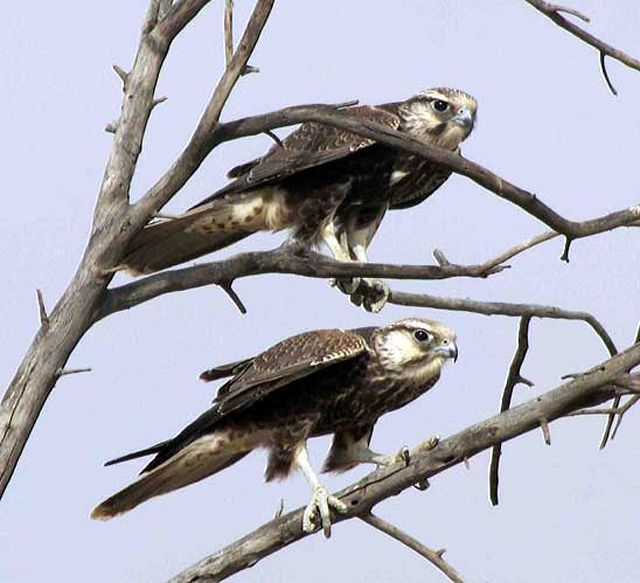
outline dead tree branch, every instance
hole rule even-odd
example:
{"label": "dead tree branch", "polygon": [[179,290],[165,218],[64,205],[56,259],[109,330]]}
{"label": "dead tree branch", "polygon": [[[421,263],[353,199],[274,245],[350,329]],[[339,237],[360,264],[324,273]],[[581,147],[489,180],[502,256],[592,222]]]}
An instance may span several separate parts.
{"label": "dead tree branch", "polygon": [[386,521],[371,513],[360,515],[360,519],[366,523],[401,543],[425,558],[444,574],[448,579],[454,583],[465,583],[461,576],[443,557],[447,549],[442,549],[435,551],[427,547],[394,525]]}
{"label": "dead tree branch", "polygon": [[601,69],[606,82],[612,93],[616,95],[617,93],[611,82],[607,73],[604,61],[606,57],[610,57],[635,70],[640,72],[640,60],[637,59],[599,39],[582,28],[564,17],[562,13],[570,14],[579,18],[584,22],[589,23],[590,19],[576,10],[554,4],[541,0],[524,0],[530,5],[550,19],[557,25],[570,33],[597,50],[599,53]]}
{"label": "dead tree branch", "polygon": [[[607,421],[600,444],[600,449],[604,448],[608,442],[610,437],[613,438],[612,433],[613,426],[615,419],[615,414],[610,414]],[[612,409],[616,409],[619,407],[621,400],[621,396],[617,396],[614,401]],[[634,343],[637,344],[640,342],[640,327],[639,325],[635,336]],[[617,425],[615,433],[621,422],[621,418]]]}
{"label": "dead tree branch", "polygon": [[[378,503],[446,470],[483,451],[527,432],[538,429],[541,418],[549,423],[571,412],[608,401],[615,395],[610,385],[619,377],[640,364],[640,346],[633,346],[595,367],[593,371],[563,384],[520,405],[474,425],[441,441],[437,447],[428,451],[422,448],[412,451],[409,465],[399,464],[372,473],[336,494],[348,507],[346,514],[333,516],[335,523],[366,515]],[[303,509],[301,508],[268,522],[253,532],[212,555],[205,558],[171,579],[169,583],[211,583],[220,581],[255,564],[265,557],[307,536],[301,527]]]}
{"label": "dead tree branch", "polygon": [[344,263],[317,253],[281,247],[272,251],[244,253],[225,260],[160,273],[108,290],[96,319],[100,319],[112,313],[130,308],[164,294],[213,284],[222,285],[247,276],[269,273],[284,273],[324,279],[360,276],[365,277],[382,277],[400,279],[446,279],[454,277],[484,278],[502,270],[502,266],[493,266],[487,269],[484,265],[453,265],[442,266],[430,265],[424,266],[365,263]]}
{"label": "dead tree branch", "polygon": [[[516,385],[521,383],[530,386],[534,384],[522,376],[521,370],[529,347],[528,336],[531,316],[523,316],[520,320],[516,350],[510,366],[506,382],[501,401],[500,411],[503,412],[510,409],[513,395]],[[499,464],[502,451],[502,444],[498,443],[492,448],[489,475],[489,490],[491,503],[495,506],[499,503],[498,497],[499,477]]]}
{"label": "dead tree branch", "polygon": [[423,307],[453,311],[462,311],[490,316],[497,315],[512,317],[531,317],[583,321],[589,325],[602,341],[611,355],[616,354],[616,348],[613,341],[602,324],[591,314],[587,312],[566,310],[559,307],[535,304],[502,302],[487,302],[464,298],[454,298],[392,291],[388,303],[405,306]]}
{"label": "dead tree branch", "polygon": [[160,179],[131,209],[130,218],[133,229],[138,230],[146,223],[153,214],[161,209],[178,191],[195,172],[216,144],[211,142],[211,137],[215,132],[221,113],[232,91],[243,72],[267,22],[275,0],[258,0],[252,13],[241,39],[196,127],[189,142],[168,171]]}
{"label": "dead tree branch", "polygon": [[[39,328],[0,404],[0,497],[4,493],[28,438],[43,406],[74,348],[93,323],[111,276],[105,275],[111,267],[118,264],[131,238],[147,222],[161,194],[167,200],[175,192],[166,187],[158,193],[157,189],[132,208],[129,204],[129,191],[149,117],[154,106],[154,92],[164,60],[172,41],[210,0],[184,0],[171,4],[164,0],[152,0],[147,16],[136,56],[131,71],[122,75],[125,87],[120,115],[116,124],[112,147],[95,207],[91,236],[77,271],[60,299],[48,317],[50,325]],[[204,117],[204,123],[199,126],[187,149],[186,169],[180,168],[180,160],[171,169],[185,181],[197,165],[193,163],[204,140],[203,134],[215,123],[226,100],[257,40],[272,6],[272,0],[259,0],[239,47],[216,90]]]}
{"label": "dead tree branch", "polygon": [[[317,105],[287,108],[218,125],[210,135],[208,143],[204,146],[208,152],[220,143],[307,121],[311,121],[337,127],[428,159],[456,173],[467,177],[486,189],[520,208],[571,241],[601,233],[623,226],[634,226],[640,218],[640,204],[585,221],[574,221],[566,219],[540,200],[536,195],[513,184],[484,167],[456,153],[425,143],[406,134],[371,121],[357,119],[349,114],[349,110],[339,111],[334,107]],[[170,200],[158,195],[161,205]],[[162,179],[152,190],[161,189]]]}

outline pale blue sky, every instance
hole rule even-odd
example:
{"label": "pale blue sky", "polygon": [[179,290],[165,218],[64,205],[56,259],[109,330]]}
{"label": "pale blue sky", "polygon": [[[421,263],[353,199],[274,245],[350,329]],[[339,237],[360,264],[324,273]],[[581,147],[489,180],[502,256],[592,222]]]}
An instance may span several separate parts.
{"label": "pale blue sky", "polygon": [[[71,367],[91,366],[94,372],[61,379],[47,403],[0,507],[0,582],[159,582],[270,519],[283,496],[288,510],[307,502],[308,489],[301,477],[270,485],[262,484],[263,455],[255,454],[214,478],[152,502],[106,525],[89,520],[91,507],[136,476],[137,463],[103,469],[106,458],[170,437],[208,405],[214,388],[196,380],[200,370],[254,353],[289,334],[312,328],[380,324],[414,314],[444,320],[457,329],[461,357],[430,394],[378,423],[373,445],[386,452],[415,443],[436,432],[445,435],[496,412],[513,349],[517,320],[389,306],[379,316],[360,312],[324,282],[269,275],[235,283],[250,312],[242,317],[219,289],[202,289],[164,297],[102,322],[85,337],[69,361]],[[434,84],[460,87],[479,98],[479,125],[463,149],[467,155],[534,193],[571,219],[589,218],[639,202],[640,74],[611,62],[608,70],[621,95],[612,98],[601,79],[596,52],[559,29],[520,0],[404,0],[395,2],[327,0],[323,2],[278,2],[252,61],[263,72],[242,79],[224,114],[225,120],[302,102],[338,102],[358,97],[364,104],[399,100]],[[50,307],[71,277],[86,240],[95,197],[112,140],[102,127],[117,116],[122,92],[110,64],[130,65],[135,51],[145,3],[111,2],[6,3],[0,25],[0,122],[2,126],[4,205],[0,242],[3,275],[0,380],[6,386],[38,325],[34,289],[41,288]],[[377,511],[434,548],[447,547],[449,560],[473,583],[632,583],[640,570],[637,545],[640,528],[637,411],[631,411],[616,441],[602,453],[597,450],[603,419],[570,419],[551,426],[552,448],[535,432],[504,446],[500,506],[492,509],[487,500],[487,454],[432,480],[429,492],[409,491],[382,504]],[[622,230],[573,244],[571,264],[559,262],[562,244],[556,240],[513,262],[513,269],[487,281],[398,282],[394,288],[485,299],[550,303],[596,313],[621,346],[632,341],[639,318],[637,233]],[[452,261],[476,263],[543,229],[534,220],[464,178],[455,176],[428,202],[412,210],[389,214],[373,245],[370,256],[378,261],[428,263],[433,247],[443,248]],[[174,44],[157,91],[170,99],[154,111],[132,191],[134,198],[155,181],[184,145],[222,69],[221,2],[213,2]],[[312,536],[235,577],[238,582],[443,581],[424,560],[356,520],[336,526],[332,540]],[[532,348],[524,372],[537,386],[517,389],[517,401],[557,385],[560,375],[587,368],[605,357],[605,350],[584,324],[533,321]],[[224,170],[262,152],[271,142],[260,136],[217,149],[168,208],[174,211],[186,208],[224,183]],[[572,2],[594,19],[590,29],[634,55],[640,55],[640,13],[634,0]],[[281,236],[252,237],[232,251],[274,246]],[[368,471],[364,467],[325,481],[332,488],[340,488]],[[318,467],[328,440],[314,441],[312,459]],[[237,0],[237,24],[241,25],[251,5]]]}

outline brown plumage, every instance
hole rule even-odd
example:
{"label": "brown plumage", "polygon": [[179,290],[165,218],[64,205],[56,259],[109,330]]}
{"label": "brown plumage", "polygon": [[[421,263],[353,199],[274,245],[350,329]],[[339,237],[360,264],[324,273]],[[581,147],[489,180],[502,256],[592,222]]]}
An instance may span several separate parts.
{"label": "brown plumage", "polygon": [[[229,170],[230,183],[179,217],[150,224],[133,240],[121,267],[135,274],[148,273],[172,266],[227,246],[257,231],[290,229],[295,240],[307,245],[326,244],[336,259],[366,261],[366,250],[387,210],[411,207],[427,198],[448,178],[450,172],[416,156],[410,155],[343,130],[314,123],[305,123],[262,157]],[[353,108],[345,112],[359,119],[371,120],[455,152],[472,130],[476,112],[476,103],[472,96],[454,89],[438,88],[427,90],[403,102]]]}
{"label": "brown plumage", "polygon": [[[255,357],[207,370],[201,376],[205,381],[231,377],[219,390],[212,407],[172,439],[114,460],[108,464],[155,454],[139,479],[98,506],[92,513],[92,518],[107,519],[127,511],[148,499],[198,481],[227,467],[259,447],[269,451],[266,480],[285,477],[296,467],[303,472],[314,489],[314,497],[305,514],[305,529],[312,528],[313,516],[322,505],[320,499],[340,510],[340,502],[330,498],[315,476],[306,456],[306,439],[334,433],[334,440],[325,464],[325,471],[343,471],[363,462],[386,464],[396,462],[396,457],[377,454],[368,448],[374,425],[381,415],[405,405],[436,384],[445,359],[456,357],[455,333],[445,325],[422,319],[406,319],[382,328],[312,331],[288,338]],[[327,531],[329,518],[321,513],[321,521]]]}

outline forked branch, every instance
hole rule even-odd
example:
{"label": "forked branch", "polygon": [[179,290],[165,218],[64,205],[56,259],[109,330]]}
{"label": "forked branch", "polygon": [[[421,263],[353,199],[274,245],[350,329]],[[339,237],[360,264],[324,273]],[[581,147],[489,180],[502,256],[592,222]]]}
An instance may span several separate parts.
{"label": "forked branch", "polygon": [[610,57],[635,70],[640,72],[640,60],[637,59],[601,40],[581,27],[564,17],[563,13],[572,15],[578,18],[584,22],[589,23],[590,19],[585,15],[574,9],[554,4],[541,0],[524,0],[530,5],[553,21],[557,25],[575,36],[598,51],[602,73],[609,88],[614,95],[617,93],[610,80],[605,65],[605,57]]}
{"label": "forked branch", "polygon": [[[533,386],[532,382],[522,376],[521,370],[529,348],[528,335],[531,316],[523,316],[520,320],[516,350],[511,364],[509,370],[501,401],[500,411],[503,412],[510,409],[513,395],[516,385],[521,383],[529,386]],[[498,505],[499,467],[500,459],[502,451],[502,444],[498,443],[492,448],[489,475],[489,488],[490,500],[493,506]]]}

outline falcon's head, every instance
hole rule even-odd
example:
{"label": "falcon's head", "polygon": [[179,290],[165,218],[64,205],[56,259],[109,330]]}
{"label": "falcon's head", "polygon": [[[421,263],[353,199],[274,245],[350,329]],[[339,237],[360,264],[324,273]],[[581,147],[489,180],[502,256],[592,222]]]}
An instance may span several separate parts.
{"label": "falcon's head", "polygon": [[377,329],[372,337],[372,346],[384,369],[395,375],[405,377],[419,377],[425,381],[440,374],[441,368],[447,359],[456,360],[458,355],[455,332],[445,324],[422,318],[408,318]]}
{"label": "falcon's head", "polygon": [[476,117],[477,105],[475,98],[460,90],[448,88],[433,88],[424,91],[404,102],[400,108],[400,113],[403,118],[405,129],[410,133],[435,145],[452,150],[457,149],[461,142],[467,138],[473,129]]}

